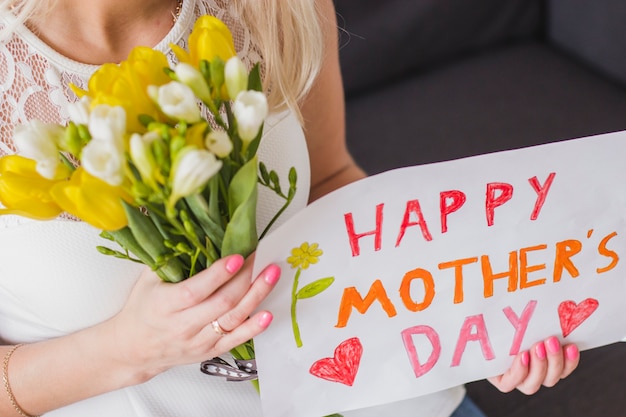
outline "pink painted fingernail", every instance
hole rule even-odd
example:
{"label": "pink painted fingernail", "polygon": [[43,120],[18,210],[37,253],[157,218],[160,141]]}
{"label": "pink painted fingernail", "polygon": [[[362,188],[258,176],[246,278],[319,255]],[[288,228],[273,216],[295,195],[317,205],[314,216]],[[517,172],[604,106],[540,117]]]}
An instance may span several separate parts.
{"label": "pink painted fingernail", "polygon": [[544,343],[538,343],[535,349],[536,354],[539,359],[545,359],[546,357],[546,349]]}
{"label": "pink painted fingernail", "polygon": [[267,267],[264,273],[264,279],[268,284],[273,285],[277,282],[280,276],[281,271],[279,266],[275,265],[269,265],[271,266]]}
{"label": "pink painted fingernail", "polygon": [[260,315],[258,322],[259,324],[262,328],[266,328],[269,326],[273,319],[273,315],[269,312],[265,312]]}
{"label": "pink painted fingernail", "polygon": [[524,351],[521,356],[521,362],[524,366],[528,366],[530,361],[530,356],[528,351]]}
{"label": "pink painted fingernail", "polygon": [[554,337],[550,337],[547,341],[547,347],[550,353],[557,353],[560,351],[561,347],[560,343],[557,337],[553,336]]}
{"label": "pink painted fingernail", "polygon": [[565,350],[566,358],[569,360],[575,360],[577,359],[579,355],[579,351],[576,345],[569,345]]}
{"label": "pink painted fingernail", "polygon": [[244,262],[244,257],[238,254],[234,255],[230,256],[226,262],[226,266],[225,267],[228,272],[232,274],[238,271],[242,266]]}

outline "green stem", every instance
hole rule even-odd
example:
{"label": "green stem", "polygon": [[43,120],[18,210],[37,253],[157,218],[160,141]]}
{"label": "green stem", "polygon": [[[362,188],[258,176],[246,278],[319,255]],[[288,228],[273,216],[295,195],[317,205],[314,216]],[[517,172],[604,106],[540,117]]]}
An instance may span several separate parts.
{"label": "green stem", "polygon": [[299,267],[295,275],[292,289],[292,293],[291,314],[292,326],[295,340],[298,348],[302,347],[302,342],[296,316],[296,308],[297,296],[296,296],[298,288],[299,278],[301,271]]}
{"label": "green stem", "polygon": [[187,232],[184,226],[180,223],[176,217],[172,216],[168,216],[157,208],[153,206],[148,206],[148,209],[156,215],[160,217],[165,220],[169,221],[172,226],[193,245],[193,247],[198,249],[210,260],[215,261],[208,250],[201,243],[197,238],[197,237]]}
{"label": "green stem", "polygon": [[199,256],[201,252],[200,251],[197,247],[191,259],[191,262],[189,275],[190,277],[196,274],[197,270],[196,271],[196,267],[198,260]]}
{"label": "green stem", "polygon": [[272,226],[278,219],[282,214],[288,207],[292,201],[293,197],[289,198],[287,198],[287,200],[280,210],[276,213],[260,235],[259,240],[262,239]]}

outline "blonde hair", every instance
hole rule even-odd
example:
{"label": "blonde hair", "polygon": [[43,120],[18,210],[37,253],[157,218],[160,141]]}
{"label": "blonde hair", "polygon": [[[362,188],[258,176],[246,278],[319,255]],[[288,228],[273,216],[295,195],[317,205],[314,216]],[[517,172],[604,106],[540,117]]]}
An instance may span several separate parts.
{"label": "blonde hair", "polygon": [[16,18],[0,30],[0,40],[5,41],[16,28],[28,20],[35,18],[41,18],[53,7],[56,0],[0,0],[0,10],[5,11],[9,11],[14,14]]}
{"label": "blonde hair", "polygon": [[[257,43],[263,58],[264,70],[264,85],[269,93],[268,99],[271,108],[277,110],[288,107],[301,119],[298,104],[308,92],[320,69],[323,56],[323,32],[321,28],[321,15],[317,9],[314,0],[236,0],[232,4]],[[1,38],[6,38],[21,24],[31,19],[41,18],[53,7],[55,0],[0,0],[0,10],[10,10],[16,17],[9,26],[2,29]]]}
{"label": "blonde hair", "polygon": [[290,107],[299,117],[298,103],[307,93],[320,69],[323,56],[323,33],[321,27],[321,15],[316,9],[314,0],[240,0],[235,3],[241,17],[259,45],[265,67],[265,86],[269,93],[269,103],[272,108]]}

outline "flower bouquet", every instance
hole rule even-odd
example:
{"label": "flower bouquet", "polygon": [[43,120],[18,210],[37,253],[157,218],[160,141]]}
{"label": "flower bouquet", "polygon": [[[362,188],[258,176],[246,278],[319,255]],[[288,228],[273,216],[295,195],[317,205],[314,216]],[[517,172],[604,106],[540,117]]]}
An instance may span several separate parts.
{"label": "flower bouquet", "polygon": [[[258,242],[256,223],[257,183],[270,188],[286,201],[274,219],[289,205],[296,192],[296,171],[292,168],[289,174],[289,191],[283,194],[277,174],[258,162],[256,154],[269,108],[262,88],[258,64],[248,71],[236,55],[231,32],[218,18],[204,16],[198,19],[188,40],[189,50],[171,45],[180,63],[171,69],[165,55],[146,47],[135,48],[124,63],[102,65],[90,78],[86,90],[71,86],[80,99],[69,106],[70,122],[64,126],[33,121],[15,128],[14,141],[21,154],[0,157],[0,214],[14,214],[42,220],[53,219],[65,212],[102,230],[101,236],[117,243],[120,248],[98,247],[102,253],[142,263],[150,267],[165,281],[178,282],[209,266],[219,258],[236,253],[246,256],[255,250]],[[244,361],[255,358],[251,341],[232,350],[234,358]]]}

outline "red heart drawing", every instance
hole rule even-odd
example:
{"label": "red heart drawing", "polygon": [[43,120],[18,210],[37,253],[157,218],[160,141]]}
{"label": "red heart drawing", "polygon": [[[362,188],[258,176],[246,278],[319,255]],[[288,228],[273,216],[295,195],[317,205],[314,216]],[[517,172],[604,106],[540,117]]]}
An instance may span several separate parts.
{"label": "red heart drawing", "polygon": [[565,301],[560,304],[558,308],[558,311],[563,337],[566,337],[570,334],[596,310],[599,304],[598,300],[592,298],[588,298],[577,304],[573,301]]}
{"label": "red heart drawing", "polygon": [[317,361],[312,365],[309,371],[313,375],[322,379],[334,382],[338,382],[349,386],[353,385],[359,366],[363,351],[363,348],[359,339],[355,337],[347,340],[338,345],[334,352],[334,357],[330,358],[324,358]]}

